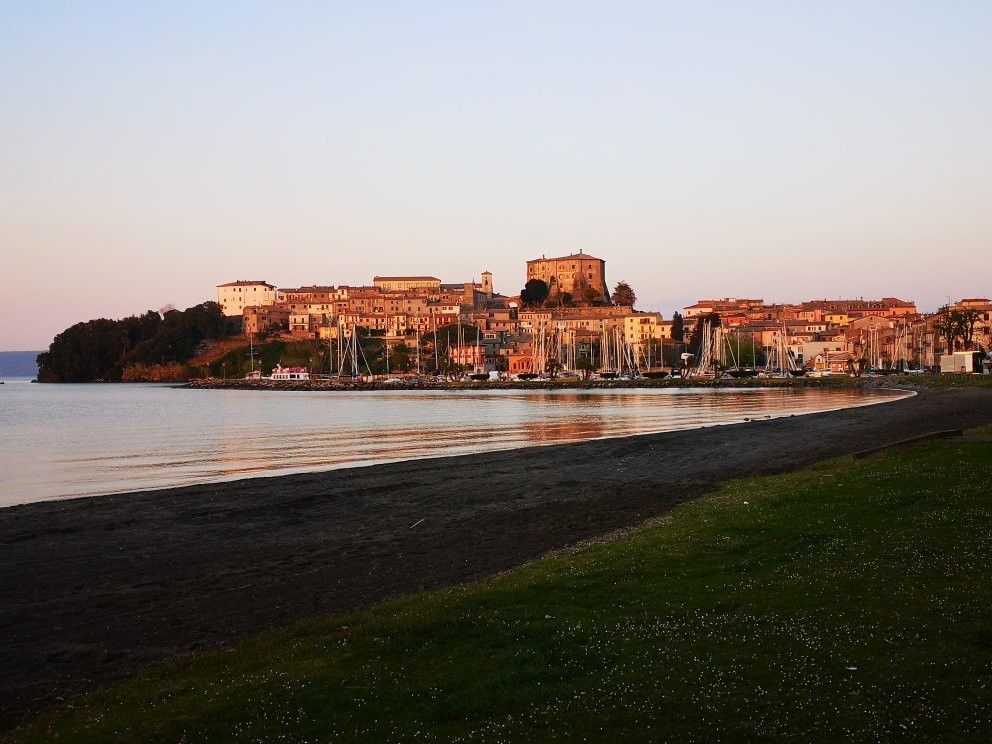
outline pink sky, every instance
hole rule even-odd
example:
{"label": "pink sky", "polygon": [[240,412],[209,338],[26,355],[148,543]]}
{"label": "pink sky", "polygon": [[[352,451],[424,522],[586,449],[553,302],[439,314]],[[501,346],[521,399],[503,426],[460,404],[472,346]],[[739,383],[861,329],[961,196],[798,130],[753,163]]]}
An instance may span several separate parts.
{"label": "pink sky", "polygon": [[522,287],[526,259],[583,250],[606,260],[608,281],[628,280],[645,308],[669,313],[702,297],[748,296],[783,302],[826,297],[902,297],[931,310],[949,299],[992,295],[992,87],[992,4],[840,3],[607,6],[596,4],[419,4],[413,8],[334,5],[287,10],[270,4],[172,4],[163,8],[29,4],[7,12],[0,39],[0,227],[5,290],[0,297],[0,350],[41,349],[62,329],[84,319],[130,315],[172,304],[181,308],[215,297],[215,284],[241,278],[264,279],[276,285],[369,283],[373,274],[433,274],[447,281],[466,281],[492,270],[497,290],[512,294]]}

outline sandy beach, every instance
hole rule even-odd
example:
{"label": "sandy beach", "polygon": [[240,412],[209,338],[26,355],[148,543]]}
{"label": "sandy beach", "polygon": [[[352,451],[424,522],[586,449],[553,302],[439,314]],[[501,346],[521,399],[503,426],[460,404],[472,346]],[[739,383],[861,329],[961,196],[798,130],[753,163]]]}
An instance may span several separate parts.
{"label": "sandy beach", "polygon": [[365,607],[389,597],[466,581],[517,566],[557,549],[654,517],[728,479],[780,472],[932,432],[992,424],[992,390],[979,388],[924,390],[912,398],[868,407],[695,430],[430,460],[0,508],[0,730],[65,698],[131,675],[156,662],[230,642],[234,639],[316,614]]}

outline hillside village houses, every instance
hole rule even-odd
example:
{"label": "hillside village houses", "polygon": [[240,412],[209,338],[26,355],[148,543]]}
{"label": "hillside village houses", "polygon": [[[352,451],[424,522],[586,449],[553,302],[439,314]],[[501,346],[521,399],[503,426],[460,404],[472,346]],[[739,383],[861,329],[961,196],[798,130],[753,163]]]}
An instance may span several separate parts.
{"label": "hillside village houses", "polygon": [[945,308],[949,312],[968,310],[975,323],[969,338],[959,335],[952,344],[939,331],[940,313],[920,314],[914,303],[894,298],[877,300],[851,299],[805,301],[797,304],[767,304],[761,299],[724,298],[719,300],[702,300],[683,310],[687,329],[699,318],[717,313],[729,338],[743,338],[752,341],[757,348],[771,349],[783,342],[791,356],[810,369],[848,372],[851,360],[865,359],[874,368],[897,367],[901,360],[927,367],[939,366],[939,356],[954,350],[974,349],[987,352],[992,346],[992,303],[987,299],[964,299]]}
{"label": "hillside village houses", "polygon": [[[371,286],[308,286],[280,289],[264,281],[239,280],[216,286],[218,302],[226,316],[242,316],[245,334],[275,333],[324,341],[350,337],[357,327],[383,336],[388,346],[414,345],[416,339],[446,325],[474,326],[481,332],[478,344],[451,349],[452,361],[477,369],[502,370],[512,374],[535,371],[537,354],[553,337],[560,348],[567,346],[574,359],[599,359],[608,339],[620,339],[637,367],[661,367],[660,348],[673,348],[673,322],[657,314],[610,303],[603,260],[581,252],[566,256],[526,261],[526,280],[541,279],[549,288],[548,298],[537,306],[523,304],[519,296],[496,293],[491,272],[482,272],[480,282],[445,283],[435,276],[375,276]],[[725,337],[762,350],[785,345],[793,357],[809,368],[845,372],[851,359],[867,359],[873,367],[895,366],[899,360],[916,360],[927,366],[935,365],[948,344],[937,314],[920,315],[914,303],[895,298],[805,301],[797,304],[769,304],[761,299],[726,298],[700,301],[683,309],[685,341],[698,321],[719,316]],[[963,299],[949,309],[966,310],[973,323],[967,344],[986,350],[992,346],[992,305],[987,298]],[[669,351],[667,365],[676,358]]]}

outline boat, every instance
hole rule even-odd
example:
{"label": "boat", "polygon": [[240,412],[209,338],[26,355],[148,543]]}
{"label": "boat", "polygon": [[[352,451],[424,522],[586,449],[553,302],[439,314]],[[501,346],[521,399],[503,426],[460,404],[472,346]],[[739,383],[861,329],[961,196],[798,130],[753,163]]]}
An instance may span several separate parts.
{"label": "boat", "polygon": [[303,367],[283,367],[279,364],[276,365],[268,379],[275,381],[304,381],[310,379],[309,370]]}
{"label": "boat", "polygon": [[757,369],[749,368],[734,368],[726,370],[726,374],[735,379],[750,378],[757,377],[759,371]]}

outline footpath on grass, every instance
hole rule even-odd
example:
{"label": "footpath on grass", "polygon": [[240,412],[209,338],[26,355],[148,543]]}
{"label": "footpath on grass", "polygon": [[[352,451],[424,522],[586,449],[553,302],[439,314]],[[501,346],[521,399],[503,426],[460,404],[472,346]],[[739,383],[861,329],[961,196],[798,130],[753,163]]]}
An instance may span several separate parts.
{"label": "footpath on grass", "polygon": [[826,741],[896,738],[982,741],[992,726],[992,454],[988,428],[969,437],[899,447],[856,460],[848,456],[787,474],[735,481],[617,540],[548,558],[489,580],[391,601],[367,611],[318,619],[156,668],[133,680],[66,705],[12,734],[13,741],[266,740],[472,741],[785,739]]}

